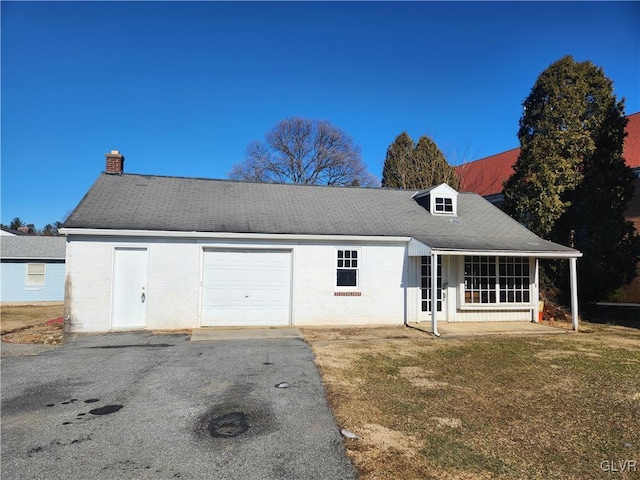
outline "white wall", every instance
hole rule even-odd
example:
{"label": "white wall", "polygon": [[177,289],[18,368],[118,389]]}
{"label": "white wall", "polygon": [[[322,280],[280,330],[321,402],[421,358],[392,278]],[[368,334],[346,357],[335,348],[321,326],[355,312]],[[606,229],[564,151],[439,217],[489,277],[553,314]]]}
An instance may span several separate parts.
{"label": "white wall", "polygon": [[[294,325],[367,324],[403,324],[405,315],[403,282],[406,250],[406,242],[383,243],[250,241],[137,238],[124,241],[106,237],[70,237],[67,249],[67,262],[65,315],[69,317],[68,330],[79,332],[109,331],[111,327],[111,303],[114,247],[119,246],[147,247],[148,254],[147,329],[196,328],[200,326],[200,289],[202,254],[204,247],[284,248],[292,250],[292,317]],[[360,296],[336,296],[336,252],[338,248],[359,249]]]}
{"label": "white wall", "polygon": [[71,238],[67,247],[67,263],[65,297],[65,315],[70,317],[71,331],[85,332],[106,331],[111,330],[112,283],[114,252],[115,247],[131,246],[148,248],[148,270],[147,329],[174,329],[195,327],[198,309],[200,258],[199,249],[194,240],[182,240],[169,243],[156,239],[121,240],[100,238]]}
{"label": "white wall", "polygon": [[72,241],[68,238],[66,253],[65,302],[65,330],[75,332],[109,331],[110,327],[111,302],[111,279],[113,256],[113,245],[107,243],[81,239]]}
{"label": "white wall", "polygon": [[[404,305],[403,274],[405,266],[406,243],[367,245],[350,243],[330,244],[316,244],[297,245],[294,254],[294,313],[293,317],[296,325],[371,324],[402,324],[404,320]],[[342,289],[336,288],[336,252],[338,248],[359,249],[360,283],[358,291],[361,296],[336,296]]]}
{"label": "white wall", "polygon": [[[286,249],[292,251],[291,316],[293,324],[299,326],[321,325],[390,324],[400,325],[404,322],[429,321],[429,314],[420,311],[420,257],[407,257],[407,242],[354,242],[292,241],[141,238],[124,241],[108,237],[71,237],[67,247],[65,305],[65,315],[70,317],[70,330],[80,332],[111,331],[111,303],[114,247],[119,246],[147,247],[148,254],[147,329],[199,328],[200,321],[202,261],[204,248],[269,248]],[[448,286],[446,290],[446,314],[439,321],[478,321],[531,320],[537,289],[533,280],[531,308],[509,309],[508,305],[497,308],[472,308],[464,306],[459,292],[464,290],[463,257],[443,257],[444,281]],[[336,249],[359,249],[359,285],[357,296],[337,296],[336,277]]]}

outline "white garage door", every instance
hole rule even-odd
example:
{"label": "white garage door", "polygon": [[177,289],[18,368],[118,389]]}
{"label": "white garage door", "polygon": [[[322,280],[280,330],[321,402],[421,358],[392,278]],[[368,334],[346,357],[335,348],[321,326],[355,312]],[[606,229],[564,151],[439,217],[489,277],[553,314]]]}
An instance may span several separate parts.
{"label": "white garage door", "polygon": [[290,312],[291,252],[280,250],[212,250],[204,251],[202,294],[202,326],[284,326],[289,325]]}

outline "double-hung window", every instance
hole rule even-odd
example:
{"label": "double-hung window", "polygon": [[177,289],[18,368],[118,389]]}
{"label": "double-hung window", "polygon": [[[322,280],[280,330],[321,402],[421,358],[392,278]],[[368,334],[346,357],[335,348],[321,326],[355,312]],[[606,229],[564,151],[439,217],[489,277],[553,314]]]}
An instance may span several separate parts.
{"label": "double-hung window", "polygon": [[43,263],[30,263],[26,264],[27,269],[26,274],[26,286],[41,286],[45,285],[45,279],[46,265]]}
{"label": "double-hung window", "polygon": [[359,284],[359,259],[358,250],[339,249],[337,252],[337,278],[336,285],[337,287],[358,288]]}
{"label": "double-hung window", "polygon": [[531,285],[529,258],[525,257],[466,256],[465,255],[464,268],[464,277],[465,281],[464,304],[529,304],[531,300],[530,283]]}

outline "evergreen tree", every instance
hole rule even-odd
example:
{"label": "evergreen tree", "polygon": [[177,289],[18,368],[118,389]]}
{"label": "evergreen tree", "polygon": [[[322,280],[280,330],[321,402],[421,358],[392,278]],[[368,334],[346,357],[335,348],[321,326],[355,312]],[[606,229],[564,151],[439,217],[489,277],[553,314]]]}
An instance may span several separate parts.
{"label": "evergreen tree", "polygon": [[[640,240],[631,223],[624,219],[623,212],[633,193],[633,175],[622,156],[625,129],[624,100],[618,102],[613,92],[613,85],[601,69],[590,62],[575,62],[571,56],[566,56],[548,67],[538,78],[525,102],[518,135],[521,146],[520,155],[514,167],[514,173],[505,183],[505,209],[516,219],[544,238],[563,244],[570,244],[585,254],[579,265],[580,296],[582,301],[593,302],[603,299],[614,290],[634,277],[636,264],[640,255]],[[547,276],[561,286],[565,277],[564,267],[556,264],[547,269]]]}
{"label": "evergreen tree", "polygon": [[21,227],[25,225],[19,217],[15,217],[10,224],[9,228],[13,230],[16,230]]}
{"label": "evergreen tree", "polygon": [[46,224],[41,233],[44,236],[55,236],[58,234],[56,229],[50,224]]}
{"label": "evergreen tree", "polygon": [[444,155],[433,140],[423,134],[419,139],[416,145],[414,154],[415,154],[418,178],[418,184],[413,188],[423,188],[444,183],[457,190],[459,186],[459,180],[454,167],[449,164]]}
{"label": "evergreen tree", "polygon": [[433,141],[425,135],[421,136],[416,144],[407,133],[404,132],[397,136],[393,143],[388,147],[382,174],[382,186],[391,188],[414,189],[423,189],[435,185],[446,183],[457,190],[459,181],[454,168],[448,164],[444,155]]}
{"label": "evergreen tree", "polygon": [[382,187],[407,189],[410,181],[408,177],[409,167],[413,160],[415,145],[412,139],[406,132],[402,132],[387,149],[386,157],[383,168],[382,177]]}

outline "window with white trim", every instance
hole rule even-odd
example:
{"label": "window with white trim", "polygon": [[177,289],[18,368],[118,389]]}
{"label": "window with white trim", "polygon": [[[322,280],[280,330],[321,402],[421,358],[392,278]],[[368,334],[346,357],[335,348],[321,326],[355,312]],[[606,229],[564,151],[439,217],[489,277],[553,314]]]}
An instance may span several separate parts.
{"label": "window with white trim", "polygon": [[530,283],[531,285],[529,259],[525,257],[466,256],[465,255],[464,268],[464,277],[465,281],[464,298],[464,304],[529,304],[531,300]]}
{"label": "window with white trim", "polygon": [[46,264],[42,263],[28,263],[26,271],[26,286],[41,286],[45,285]]}
{"label": "window with white trim", "polygon": [[337,250],[337,276],[336,287],[350,287],[357,288],[359,284],[359,261],[358,250]]}
{"label": "window with white trim", "polygon": [[434,202],[435,212],[438,213],[449,214],[453,214],[453,199],[446,197],[435,197]]}
{"label": "window with white trim", "polygon": [[465,280],[465,289],[464,302],[468,304],[481,304],[496,303],[496,270],[495,257],[483,256],[465,256],[464,270]]}
{"label": "window with white trim", "polygon": [[500,303],[530,303],[530,270],[529,259],[525,257],[499,257],[499,299]]}

